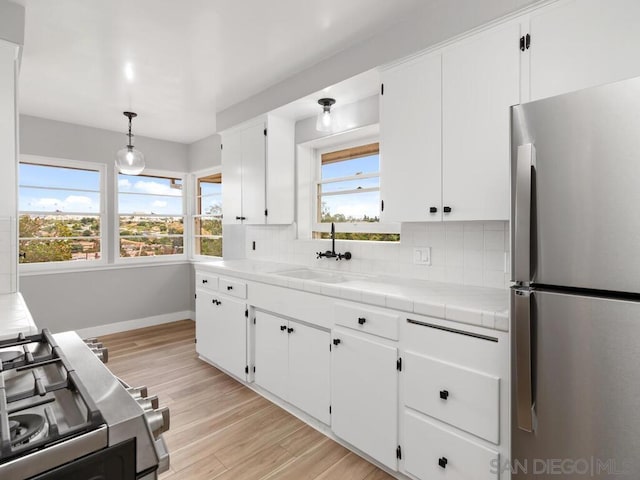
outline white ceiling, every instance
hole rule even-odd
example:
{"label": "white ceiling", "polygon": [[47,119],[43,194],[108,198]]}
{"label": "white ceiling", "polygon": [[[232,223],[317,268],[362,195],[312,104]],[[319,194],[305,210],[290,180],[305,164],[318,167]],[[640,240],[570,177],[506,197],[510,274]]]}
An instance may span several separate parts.
{"label": "white ceiling", "polygon": [[[215,132],[215,113],[265,89],[357,42],[362,41],[410,15],[425,0],[180,0],[17,0],[26,6],[26,31],[20,83],[20,111],[26,114],[125,132],[127,119],[120,112],[131,109],[139,114],[133,127],[136,134],[189,143]],[[127,63],[133,73],[133,81],[125,78]]]}

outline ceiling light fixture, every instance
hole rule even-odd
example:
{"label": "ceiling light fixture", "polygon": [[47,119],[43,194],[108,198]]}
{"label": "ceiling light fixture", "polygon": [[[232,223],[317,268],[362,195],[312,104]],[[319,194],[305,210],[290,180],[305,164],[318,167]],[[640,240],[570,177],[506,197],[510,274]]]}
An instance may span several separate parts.
{"label": "ceiling light fixture", "polygon": [[336,100],[332,98],[322,98],[318,100],[318,104],[322,106],[323,110],[318,114],[316,125],[317,131],[330,132],[332,128],[331,107],[336,103]]}
{"label": "ceiling light fixture", "polygon": [[129,129],[127,135],[129,139],[128,143],[125,148],[122,149],[117,152],[115,164],[119,172],[128,175],[138,175],[144,170],[145,166],[144,156],[142,152],[134,148],[132,140],[133,135],[131,131],[131,126],[132,118],[136,118],[137,114],[133,112],[122,112],[129,120]]}

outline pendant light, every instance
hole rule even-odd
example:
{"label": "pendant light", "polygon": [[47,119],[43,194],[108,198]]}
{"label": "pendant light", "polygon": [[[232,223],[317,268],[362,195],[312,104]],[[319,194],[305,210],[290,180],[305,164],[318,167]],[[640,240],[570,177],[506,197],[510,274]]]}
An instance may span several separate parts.
{"label": "pendant light", "polygon": [[142,152],[134,148],[132,140],[131,126],[132,118],[136,118],[137,114],[133,112],[122,112],[129,119],[129,129],[127,135],[129,139],[128,143],[125,148],[122,149],[117,152],[115,164],[119,172],[128,175],[138,175],[144,170],[145,166],[144,156]]}
{"label": "pendant light", "polygon": [[316,125],[316,130],[324,132],[332,132],[332,127],[331,106],[335,104],[336,100],[332,98],[322,98],[318,100],[318,104],[322,106],[322,111],[318,115]]}

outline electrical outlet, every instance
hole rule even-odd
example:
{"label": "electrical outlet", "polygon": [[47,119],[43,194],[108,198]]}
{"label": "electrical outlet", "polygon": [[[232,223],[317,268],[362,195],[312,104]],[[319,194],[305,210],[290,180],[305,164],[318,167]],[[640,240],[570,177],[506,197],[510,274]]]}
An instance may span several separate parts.
{"label": "electrical outlet", "polygon": [[413,263],[419,265],[424,265],[431,266],[431,247],[417,247],[413,249]]}

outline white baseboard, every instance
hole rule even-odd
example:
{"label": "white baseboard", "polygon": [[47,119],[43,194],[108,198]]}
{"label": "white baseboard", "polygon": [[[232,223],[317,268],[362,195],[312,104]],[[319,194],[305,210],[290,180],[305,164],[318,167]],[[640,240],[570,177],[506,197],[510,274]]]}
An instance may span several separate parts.
{"label": "white baseboard", "polygon": [[81,338],[85,338],[98,337],[102,335],[106,335],[152,326],[164,324],[186,319],[195,319],[195,311],[181,311],[172,313],[165,314],[136,319],[75,330]]}

